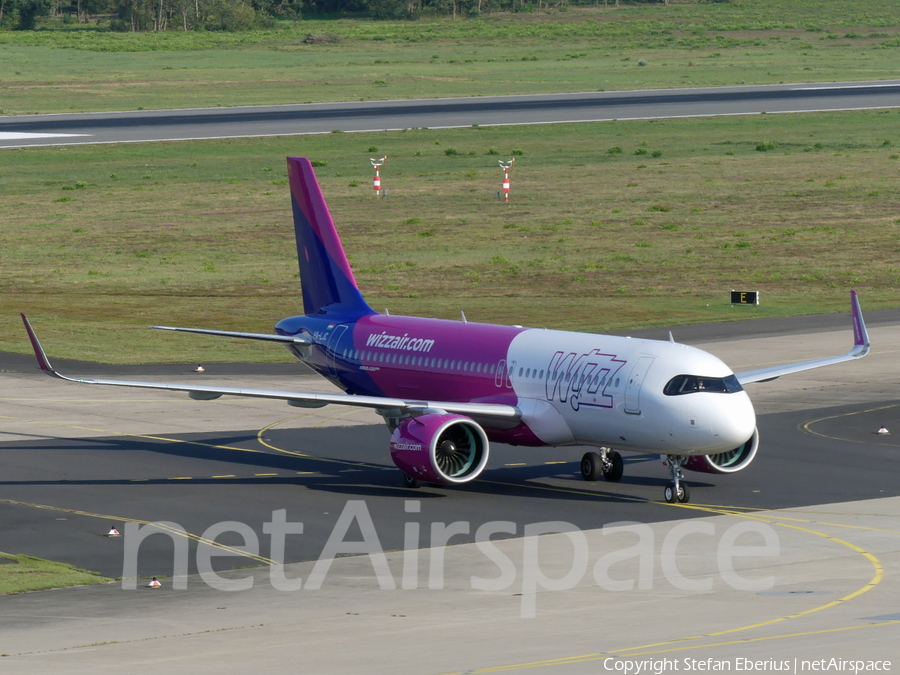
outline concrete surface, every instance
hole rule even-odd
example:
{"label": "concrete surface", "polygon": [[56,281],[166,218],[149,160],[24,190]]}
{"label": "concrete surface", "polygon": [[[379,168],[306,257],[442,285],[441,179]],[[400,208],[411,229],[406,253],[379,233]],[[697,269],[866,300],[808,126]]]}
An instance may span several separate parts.
{"label": "concrete surface", "polygon": [[[200,513],[237,521],[282,507],[317,533],[319,551],[346,504],[362,499],[370,506],[396,590],[381,590],[372,556],[337,557],[319,590],[277,591],[271,583],[271,566],[219,572],[222,578],[253,579],[252,589],[227,593],[190,576],[186,590],[175,590],[167,577],[161,590],[123,590],[120,583],[0,597],[1,673],[207,672],[342,673],[610,672],[617,660],[671,659],[664,672],[686,671],[689,659],[717,659],[737,671],[739,658],[788,662],[804,673],[803,661],[836,658],[900,661],[900,497],[894,495],[897,437],[873,435],[879,419],[900,433],[896,326],[873,327],[873,353],[863,360],[751,387],[750,393],[772,432],[753,467],[733,477],[701,477],[694,504],[684,507],[658,504],[663,469],[640,461],[628,464],[622,485],[586,484],[573,480],[574,455],[557,467],[550,453],[524,456],[522,449],[501,449],[491,479],[470,490],[399,491],[378,478],[387,466],[386,433],[372,425],[371,412],[329,408],[297,414],[274,403],[248,400],[191,402],[175,395],[70,385],[35,374],[3,373],[0,403],[0,550],[16,537],[16,528],[29,521],[37,534],[58,523],[60,535],[40,535],[47,550],[66,546],[68,524],[87,523],[98,532],[106,527],[102,518],[64,510],[83,500],[116,502],[121,511],[190,522]],[[473,589],[472,577],[495,579],[502,570],[474,543],[442,547],[442,589],[428,588],[436,550],[420,550],[417,566],[401,552],[405,522],[420,522],[423,545],[433,523],[457,520],[517,522],[516,537],[492,542],[496,556],[506,556],[515,572],[510,584],[493,591]],[[847,351],[851,341],[849,330],[722,341],[705,346],[738,370]],[[652,535],[652,574],[641,588],[619,591],[600,587],[593,566],[635,543],[637,536],[600,529],[625,518],[645,523]],[[738,590],[723,575],[717,554],[732,527],[743,522],[775,535],[778,555],[736,558],[735,569],[746,580],[772,579],[771,589]],[[568,534],[548,534],[536,540],[521,538],[524,525],[548,520],[569,521],[584,532],[586,561],[578,561]],[[204,380],[301,389],[324,386],[304,376],[217,375],[213,368]],[[175,466],[208,476],[221,469],[236,473],[237,457],[246,458],[247,481],[232,489],[227,479],[198,485],[159,473]],[[529,589],[536,567],[525,565],[525,550],[536,547],[540,573],[553,580],[575,575],[561,590]],[[639,579],[636,557],[610,564],[609,580]],[[278,569],[307,583],[317,557],[301,553],[303,560]],[[683,527],[713,529],[686,535],[673,554],[665,546]],[[100,445],[118,437],[124,443],[103,463]],[[759,547],[763,534],[744,533],[736,544]],[[684,590],[677,585],[710,578],[709,590]],[[252,477],[261,466],[278,462],[274,477]],[[410,499],[421,502],[421,519],[403,512]],[[318,484],[296,473],[309,464],[322,479]],[[315,437],[319,459],[298,457]],[[121,544],[94,534],[95,548]],[[370,466],[356,467],[371,444]],[[173,555],[171,545],[156,552],[162,558]],[[765,465],[767,447],[779,461]],[[197,452],[173,452],[188,442]],[[527,466],[513,468],[514,452]],[[772,662],[756,671],[779,671]],[[237,546],[241,538],[219,540]]]}

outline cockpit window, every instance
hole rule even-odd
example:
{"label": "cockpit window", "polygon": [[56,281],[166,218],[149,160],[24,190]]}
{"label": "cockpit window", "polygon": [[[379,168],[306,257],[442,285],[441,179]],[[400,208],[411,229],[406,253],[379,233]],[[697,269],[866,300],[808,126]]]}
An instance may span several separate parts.
{"label": "cockpit window", "polygon": [[714,378],[692,375],[677,375],[668,382],[664,389],[664,395],[673,396],[699,392],[722,393],[735,393],[743,390],[737,378],[733,375],[722,378]]}

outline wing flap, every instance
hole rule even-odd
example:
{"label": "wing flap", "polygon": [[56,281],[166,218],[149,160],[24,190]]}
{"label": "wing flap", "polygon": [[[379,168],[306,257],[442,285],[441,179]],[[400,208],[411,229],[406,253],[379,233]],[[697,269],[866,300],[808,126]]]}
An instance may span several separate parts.
{"label": "wing flap", "polygon": [[273,334],[248,333],[242,332],[192,328],[161,326],[151,326],[152,329],[210,335],[233,338],[275,342],[291,344],[312,345],[313,341],[306,338]]}

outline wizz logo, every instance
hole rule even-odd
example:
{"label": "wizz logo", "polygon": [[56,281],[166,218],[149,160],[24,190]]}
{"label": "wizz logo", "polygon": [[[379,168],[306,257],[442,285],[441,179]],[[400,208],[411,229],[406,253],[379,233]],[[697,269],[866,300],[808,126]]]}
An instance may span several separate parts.
{"label": "wizz logo", "polygon": [[548,401],[569,402],[575,411],[581,406],[612,408],[614,404],[613,394],[606,392],[613,387],[615,376],[626,362],[610,354],[604,354],[596,349],[586,354],[568,353],[560,351],[555,353],[549,365],[549,376],[546,380],[546,396]]}

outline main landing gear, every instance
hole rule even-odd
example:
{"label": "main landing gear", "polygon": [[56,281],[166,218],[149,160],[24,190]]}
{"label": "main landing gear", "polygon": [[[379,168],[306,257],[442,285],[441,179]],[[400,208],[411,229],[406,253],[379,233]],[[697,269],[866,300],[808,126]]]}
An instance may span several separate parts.
{"label": "main landing gear", "polygon": [[682,482],[684,477],[681,468],[686,459],[685,457],[674,455],[666,455],[666,462],[671,470],[672,481],[666,485],[664,492],[665,501],[669,503],[688,503],[690,498],[690,490],[687,483]]}
{"label": "main landing gear", "polygon": [[599,448],[599,453],[593,451],[585,453],[581,461],[581,474],[585,481],[598,481],[601,475],[609,482],[618,482],[622,477],[624,469],[624,464],[621,455],[617,452],[608,448]]}

